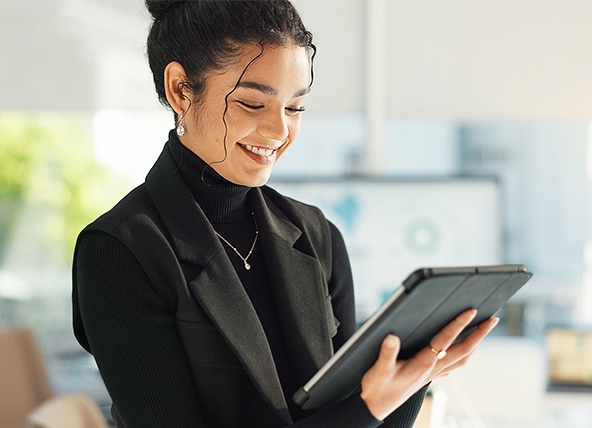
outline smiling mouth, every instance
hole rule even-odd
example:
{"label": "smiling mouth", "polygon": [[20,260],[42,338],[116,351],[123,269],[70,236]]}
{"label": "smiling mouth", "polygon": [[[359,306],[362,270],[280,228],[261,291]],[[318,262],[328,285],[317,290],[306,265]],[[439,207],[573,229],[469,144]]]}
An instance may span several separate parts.
{"label": "smiling mouth", "polygon": [[266,149],[249,145],[240,145],[248,151],[258,155],[268,157],[275,153],[277,149]]}

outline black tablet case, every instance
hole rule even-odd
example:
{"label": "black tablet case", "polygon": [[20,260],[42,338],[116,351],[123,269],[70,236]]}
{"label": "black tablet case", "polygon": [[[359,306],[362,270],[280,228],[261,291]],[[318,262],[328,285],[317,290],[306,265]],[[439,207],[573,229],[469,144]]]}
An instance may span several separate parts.
{"label": "black tablet case", "polygon": [[432,338],[457,316],[466,310],[473,308],[478,310],[477,316],[461,334],[457,341],[465,337],[481,323],[497,312],[505,302],[521,288],[532,276],[523,265],[501,265],[497,266],[446,268],[426,268],[415,270],[389,298],[309,381],[293,395],[293,400],[307,410],[329,405],[347,397],[358,388],[364,374],[376,361],[382,341],[391,332],[401,339],[402,347],[398,359],[407,359],[429,344]]}

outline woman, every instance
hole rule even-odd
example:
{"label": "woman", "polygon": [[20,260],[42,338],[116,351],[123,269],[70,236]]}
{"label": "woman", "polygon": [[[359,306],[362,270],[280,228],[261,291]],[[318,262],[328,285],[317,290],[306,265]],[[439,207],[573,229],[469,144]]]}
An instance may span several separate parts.
{"label": "woman", "polygon": [[360,391],[334,406],[305,413],[290,398],[355,330],[352,278],[343,239],[337,229],[316,209],[285,197],[265,186],[275,163],[298,137],[303,106],[312,84],[312,59],[316,48],[290,1],[145,1],[154,18],[148,40],[148,55],[159,99],[174,111],[176,126],[146,181],[80,234],[75,254],[73,280],[74,329],[79,342],[94,356],[114,403],[113,412],[118,427],[144,427],[412,427],[429,382],[463,364],[497,320],[491,318],[460,344],[450,345],[475,314],[470,311],[461,315],[432,340],[432,344],[408,361],[396,361],[400,341],[392,335],[386,338],[376,364],[365,374]]}

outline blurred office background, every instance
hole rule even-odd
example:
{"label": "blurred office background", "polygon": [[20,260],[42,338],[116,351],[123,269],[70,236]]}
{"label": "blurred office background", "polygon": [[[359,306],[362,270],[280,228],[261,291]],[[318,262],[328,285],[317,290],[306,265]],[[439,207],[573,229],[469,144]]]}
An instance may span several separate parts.
{"label": "blurred office background", "polygon": [[[345,235],[353,264],[360,320],[366,318],[407,273],[420,266],[524,263],[535,276],[501,311],[502,323],[478,351],[470,365],[433,386],[433,427],[592,427],[592,49],[592,0],[294,0],[318,46],[314,89],[308,101],[300,139],[278,163],[271,184],[287,194],[320,206]],[[171,115],[157,103],[144,53],[149,18],[141,0],[0,0],[0,329],[18,325],[32,329],[40,345],[54,393],[82,392],[91,396],[108,417],[109,398],[92,359],[77,344],[71,331],[70,266],[75,238],[80,229],[141,182],[158,154],[173,123]]]}

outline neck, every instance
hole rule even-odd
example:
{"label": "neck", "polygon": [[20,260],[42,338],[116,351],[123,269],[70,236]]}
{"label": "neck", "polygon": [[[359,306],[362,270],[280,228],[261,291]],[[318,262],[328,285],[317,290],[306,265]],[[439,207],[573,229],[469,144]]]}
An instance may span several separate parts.
{"label": "neck", "polygon": [[221,176],[210,166],[180,142],[175,133],[171,131],[168,144],[172,155],[178,165],[180,173],[190,189],[194,197],[210,221],[216,223],[236,222],[251,216],[247,201],[247,194],[251,188],[232,183]]}

